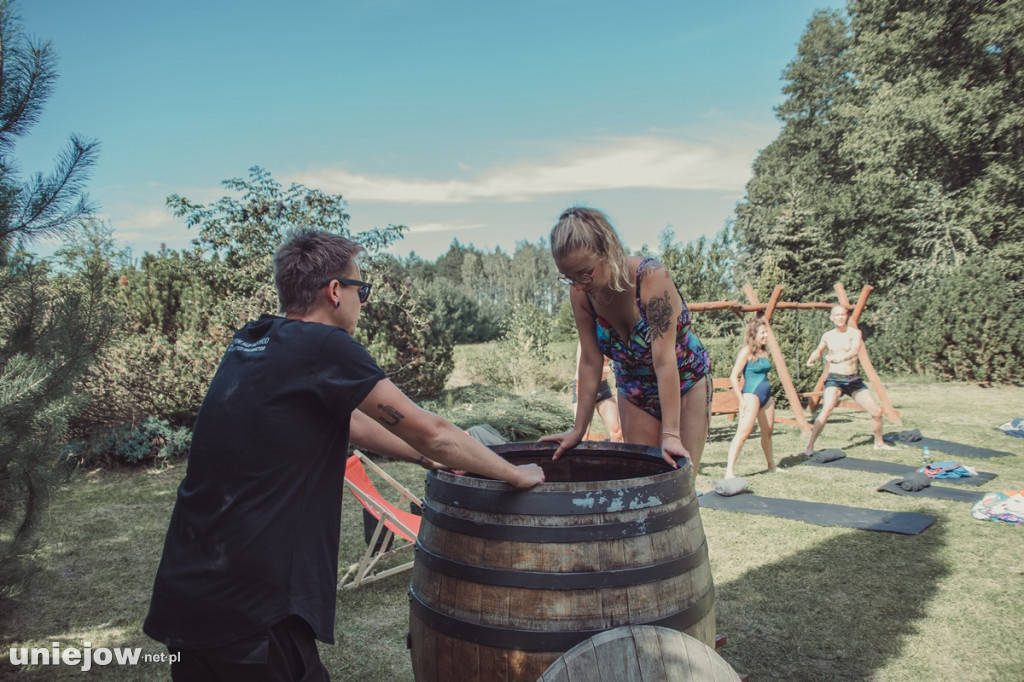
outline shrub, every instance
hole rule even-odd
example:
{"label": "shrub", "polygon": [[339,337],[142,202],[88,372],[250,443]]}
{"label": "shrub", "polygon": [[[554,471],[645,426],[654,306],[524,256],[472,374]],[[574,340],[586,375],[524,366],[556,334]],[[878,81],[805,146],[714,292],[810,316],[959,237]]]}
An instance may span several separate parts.
{"label": "shrub", "polygon": [[133,334],[126,334],[104,352],[83,378],[82,387],[92,400],[75,421],[73,432],[76,438],[88,437],[91,432],[117,425],[139,423],[147,417],[155,416],[180,426],[191,426],[224,350],[222,341],[194,332],[181,332],[173,342],[154,328]]}
{"label": "shrub", "polygon": [[978,258],[967,261],[960,267],[930,284],[894,296],[897,312],[886,319],[880,341],[883,352],[871,358],[890,370],[924,372],[941,378],[986,383],[1024,384],[1024,302],[1014,296],[1011,283],[997,270]]}
{"label": "shrub", "polygon": [[481,424],[490,424],[510,441],[535,441],[542,436],[565,431],[571,428],[573,423],[573,412],[553,395],[541,392],[524,397],[495,387],[475,384],[447,390],[439,397],[422,403],[423,407],[443,416],[464,429]]}
{"label": "shrub", "polygon": [[573,359],[565,356],[553,348],[552,339],[554,330],[550,317],[539,308],[530,304],[522,304],[515,307],[503,322],[504,335],[494,344],[493,352],[479,354],[467,359],[466,373],[473,381],[512,390],[525,395],[537,390],[565,391],[573,373]]}
{"label": "shrub", "polygon": [[172,458],[186,456],[191,442],[191,431],[182,427],[173,427],[169,422],[152,417],[148,417],[136,426],[121,425],[88,440],[75,441],[69,444],[62,455],[62,460],[74,466],[84,467],[162,463]]}
{"label": "shrub", "polygon": [[445,330],[444,310],[431,306],[428,300],[408,281],[398,281],[386,275],[386,266],[374,264],[371,275],[364,275],[375,284],[372,302],[362,311],[356,336],[385,371],[392,382],[413,399],[437,395],[443,388],[454,368],[453,355],[453,343],[450,332]]}
{"label": "shrub", "polygon": [[555,340],[561,341],[565,341],[569,340],[576,341],[578,335],[572,310],[571,303],[567,300],[560,304],[555,320],[554,329],[553,333]]}

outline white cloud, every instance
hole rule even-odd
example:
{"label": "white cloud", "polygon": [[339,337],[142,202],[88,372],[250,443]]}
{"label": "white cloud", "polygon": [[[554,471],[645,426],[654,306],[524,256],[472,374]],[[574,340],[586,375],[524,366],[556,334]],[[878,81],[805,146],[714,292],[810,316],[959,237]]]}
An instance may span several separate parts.
{"label": "white cloud", "polygon": [[748,140],[696,142],[660,137],[645,136],[604,140],[600,145],[577,149],[559,159],[517,164],[487,170],[470,179],[433,179],[362,175],[335,168],[316,169],[290,177],[288,182],[297,182],[329,192],[341,193],[353,201],[370,202],[459,204],[480,201],[510,202],[531,200],[541,195],[615,189],[642,188],[688,190],[741,191],[749,176],[756,149]]}
{"label": "white cloud", "polygon": [[442,223],[432,222],[430,223],[422,223],[412,224],[408,226],[411,234],[416,234],[440,232],[452,232],[476,229],[486,226],[482,223],[468,224]]}

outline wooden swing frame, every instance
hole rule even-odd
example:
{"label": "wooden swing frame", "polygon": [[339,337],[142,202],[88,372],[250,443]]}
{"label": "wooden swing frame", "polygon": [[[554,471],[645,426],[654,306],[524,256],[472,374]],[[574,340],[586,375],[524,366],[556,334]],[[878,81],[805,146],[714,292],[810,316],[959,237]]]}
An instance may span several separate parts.
{"label": "wooden swing frame", "polygon": [[[776,421],[796,424],[805,434],[811,432],[811,425],[805,416],[802,398],[808,398],[807,409],[813,412],[821,400],[828,367],[827,362],[812,392],[797,393],[783,355],[770,323],[773,313],[778,309],[831,309],[837,303],[823,302],[785,302],[779,300],[783,286],[776,285],[767,303],[760,303],[755,290],[749,283],[742,288],[749,302],[745,305],[737,301],[723,301],[688,303],[688,308],[692,311],[730,310],[743,321],[745,313],[754,312],[764,320],[768,334],[768,347],[785,394],[792,407],[794,419],[777,417]],[[886,391],[870,360],[866,346],[862,342],[858,355],[862,370],[877,395],[881,408],[888,419],[898,425],[902,424],[898,411],[893,408]],[[733,394],[730,378],[713,378],[714,392],[712,400],[712,415],[726,415],[735,416],[739,410],[738,402]],[[857,330],[860,315],[866,307],[867,299],[873,287],[869,285],[863,286],[856,305],[851,305],[843,285],[837,282],[834,287],[839,305],[851,311],[847,324]],[[839,406],[862,410],[854,401],[840,401]]]}

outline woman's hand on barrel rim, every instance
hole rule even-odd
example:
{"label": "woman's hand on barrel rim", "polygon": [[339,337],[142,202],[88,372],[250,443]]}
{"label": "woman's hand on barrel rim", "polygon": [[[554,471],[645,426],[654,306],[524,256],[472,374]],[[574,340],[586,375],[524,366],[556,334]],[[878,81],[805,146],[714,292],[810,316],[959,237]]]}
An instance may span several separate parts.
{"label": "woman's hand on barrel rim", "polygon": [[559,459],[565,451],[574,447],[581,442],[583,436],[575,434],[573,431],[569,431],[542,437],[538,442],[555,442],[559,444],[552,456],[553,461]]}
{"label": "woman's hand on barrel rim", "polygon": [[689,453],[682,444],[680,438],[673,434],[663,434],[662,441],[662,458],[674,468],[679,468],[678,459],[689,459]]}

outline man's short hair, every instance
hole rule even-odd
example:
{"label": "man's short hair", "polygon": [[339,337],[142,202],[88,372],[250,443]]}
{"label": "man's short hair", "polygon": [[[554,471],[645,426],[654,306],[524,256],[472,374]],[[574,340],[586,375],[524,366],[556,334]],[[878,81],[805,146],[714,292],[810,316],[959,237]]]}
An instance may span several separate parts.
{"label": "man's short hair", "polygon": [[307,228],[293,232],[277,250],[274,260],[275,283],[278,293],[281,313],[301,315],[309,312],[315,305],[318,292],[329,279],[344,278],[350,275],[359,256],[366,252],[361,245],[340,235]]}

